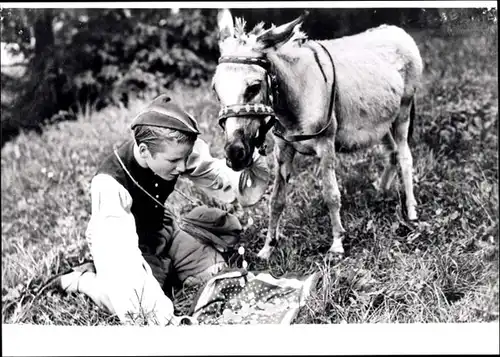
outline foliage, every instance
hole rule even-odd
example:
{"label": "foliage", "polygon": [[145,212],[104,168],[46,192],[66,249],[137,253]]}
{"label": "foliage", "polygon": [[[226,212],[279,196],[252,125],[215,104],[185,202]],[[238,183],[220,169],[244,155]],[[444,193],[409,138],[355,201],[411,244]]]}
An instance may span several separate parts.
{"label": "foliage", "polygon": [[[17,134],[20,128],[41,130],[41,124],[75,119],[77,113],[88,108],[101,109],[111,104],[127,106],[131,97],[143,97],[146,92],[159,93],[170,87],[174,81],[182,81],[187,84],[197,86],[211,77],[218,57],[216,23],[217,9],[184,9],[175,14],[168,9],[21,9],[1,8],[2,41],[16,43],[17,51],[30,61],[30,65],[22,81],[23,93],[17,93],[16,102],[2,105],[2,144]],[[396,9],[392,8],[370,9],[336,9],[314,8],[302,27],[311,38],[330,38],[353,34],[382,23],[391,23],[410,28],[438,28],[444,26],[448,35],[469,27],[471,23],[496,24],[496,9],[475,8],[457,9]],[[260,20],[279,24],[291,20],[300,14],[304,9],[297,8],[277,9],[233,9],[234,16],[244,16],[250,27]],[[42,26],[41,40],[47,41],[47,46],[33,43],[37,24]],[[45,13],[52,21],[39,23]],[[42,35],[54,32],[54,43],[49,39],[53,36]]]}
{"label": "foliage", "polygon": [[19,46],[10,50],[17,54],[22,53],[26,59],[30,55],[31,45],[31,37],[33,36],[32,29],[32,25],[34,18],[34,11],[31,9],[26,9],[6,8],[2,7],[0,10],[0,19],[2,42],[11,43],[15,43]]}
{"label": "foliage", "polygon": [[302,30],[306,32],[311,39],[328,39],[351,35],[382,24],[392,24],[408,29],[426,29],[439,30],[444,29],[449,34],[466,29],[471,26],[477,27],[479,23],[485,26],[497,25],[497,8],[477,8],[334,8],[288,8],[284,9],[278,8],[265,9],[261,8],[248,9],[236,8],[230,10],[236,16],[243,16],[247,22],[247,26],[251,28],[261,21],[278,25],[292,20],[301,15],[306,9],[309,13],[302,26]]}
{"label": "foliage", "polygon": [[[278,276],[288,272],[303,273],[320,272],[321,277],[311,300],[298,316],[298,323],[340,323],[491,322],[499,319],[498,211],[498,94],[496,33],[480,31],[467,36],[435,36],[426,30],[414,34],[425,62],[424,82],[417,98],[417,117],[411,149],[414,161],[415,193],[418,201],[420,224],[410,225],[404,221],[400,193],[403,185],[396,181],[393,194],[383,198],[369,189],[371,182],[381,174],[384,157],[377,149],[339,156],[337,171],[342,197],[342,218],[348,233],[345,239],[346,259],[337,263],[327,260],[324,254],[332,243],[328,212],[315,171],[316,162],[311,158],[298,155],[287,198],[288,202],[281,224],[284,239],[268,264],[257,260],[255,255],[264,243],[267,225],[270,185],[263,200],[244,212],[256,222],[245,231],[244,243],[250,270],[266,270]],[[79,295],[61,295],[48,291],[34,299],[38,287],[52,275],[88,258],[88,247],[84,235],[90,212],[89,182],[98,164],[114,144],[129,135],[127,124],[146,102],[132,99],[128,110],[111,106],[87,116],[80,115],[76,122],[61,122],[48,127],[41,136],[25,132],[2,148],[2,322],[65,325],[117,325],[117,319],[102,312],[90,300]],[[203,138],[210,143],[212,155],[223,157],[223,136],[215,122],[218,105],[209,90],[208,82],[197,88],[174,84],[169,93],[198,119]],[[179,291],[174,302],[178,314],[186,313],[193,295]],[[178,213],[189,209],[191,204],[175,192],[168,200]],[[193,198],[206,198],[188,181],[181,181],[178,189]],[[272,150],[273,139],[267,136]],[[218,205],[215,201],[207,200],[210,205]]]}
{"label": "foliage", "polygon": [[[42,66],[38,66],[33,53],[34,49],[29,42],[21,41],[20,51],[28,58],[32,59],[24,92],[17,102],[18,111],[13,111],[14,117],[7,128],[2,120],[3,131],[19,126],[26,128],[37,127],[48,120],[52,123],[72,117],[83,107],[88,106],[99,110],[109,105],[122,103],[126,106],[131,96],[142,97],[146,92],[159,93],[165,91],[176,80],[195,86],[208,79],[214,69],[218,51],[215,28],[215,10],[185,9],[174,15],[167,9],[62,9],[54,14],[55,42],[53,48],[47,50]],[[18,29],[20,23],[36,20],[37,10],[26,10],[16,16],[12,8],[1,21],[5,28]],[[11,30],[5,36],[17,38]],[[58,115],[63,110],[67,115]]]}

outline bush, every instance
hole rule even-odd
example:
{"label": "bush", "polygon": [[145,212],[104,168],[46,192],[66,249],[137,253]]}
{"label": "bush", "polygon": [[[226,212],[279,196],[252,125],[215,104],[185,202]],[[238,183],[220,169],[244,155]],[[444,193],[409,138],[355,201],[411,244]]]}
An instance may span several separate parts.
{"label": "bush", "polygon": [[[155,95],[164,91],[176,80],[196,87],[212,76],[217,57],[216,9],[186,9],[174,14],[168,9],[136,9],[132,10],[118,9],[66,9],[57,13],[54,18],[55,28],[53,49],[47,49],[41,65],[37,62],[29,43],[24,42],[21,50],[27,58],[32,58],[26,86],[16,105],[18,109],[13,111],[14,118],[2,121],[2,128],[6,134],[18,127],[39,129],[44,124],[68,119],[86,106],[99,110],[111,104],[121,104],[127,107],[130,96],[143,97],[146,93]],[[70,115],[60,115],[61,111]]]}
{"label": "bush", "polygon": [[[82,74],[90,70],[97,82],[107,87],[114,83],[122,85],[129,82],[146,90],[160,90],[175,79],[179,79],[189,84],[196,85],[208,78],[215,67],[217,45],[215,35],[215,11],[204,11],[197,9],[182,10],[175,16],[167,9],[125,11],[107,10],[107,14],[89,12],[89,18],[73,35],[63,55],[77,61],[80,68],[76,67],[75,72]],[[158,81],[163,82],[159,87],[149,74],[153,74]],[[67,26],[74,26],[70,22]]]}

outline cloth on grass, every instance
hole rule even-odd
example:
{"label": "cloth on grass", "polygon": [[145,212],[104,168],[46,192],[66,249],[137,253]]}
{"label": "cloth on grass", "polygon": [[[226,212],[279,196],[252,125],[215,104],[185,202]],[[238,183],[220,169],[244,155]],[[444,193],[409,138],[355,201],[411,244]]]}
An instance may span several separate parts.
{"label": "cloth on grass", "polygon": [[224,272],[210,279],[197,295],[191,308],[190,315],[200,324],[218,325],[227,324],[291,324],[296,317],[299,311],[305,304],[316,284],[318,277],[318,273],[295,278],[289,278],[285,277],[277,278],[266,272],[249,272],[243,269],[238,269]]}

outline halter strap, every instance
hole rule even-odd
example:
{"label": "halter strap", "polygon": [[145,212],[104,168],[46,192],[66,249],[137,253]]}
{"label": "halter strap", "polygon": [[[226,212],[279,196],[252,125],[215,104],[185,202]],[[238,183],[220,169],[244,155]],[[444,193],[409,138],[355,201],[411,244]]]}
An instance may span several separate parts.
{"label": "halter strap", "polygon": [[[335,99],[336,91],[336,75],[334,62],[332,57],[328,50],[321,43],[317,42],[321,47],[327,54],[329,58],[332,65],[333,78],[332,79],[332,90],[329,107],[327,119],[327,124],[320,130],[315,133],[311,134],[302,134],[285,136],[275,127],[273,130],[273,134],[287,142],[295,142],[308,140],[320,135],[324,133],[328,129],[329,129],[333,122],[332,112]],[[316,52],[314,52],[316,60],[326,82],[326,77],[324,73],[323,68],[321,67],[317,58]]]}
{"label": "halter strap", "polygon": [[261,67],[267,71],[269,71],[269,70],[271,66],[270,62],[264,57],[258,57],[238,56],[223,56],[219,58],[218,63],[233,63],[253,65],[257,65]]}
{"label": "halter strap", "polygon": [[278,96],[277,93],[277,85],[274,77],[270,72],[271,64],[267,58],[263,56],[258,57],[240,56],[221,56],[218,61],[219,64],[224,63],[232,63],[250,65],[257,65],[264,69],[266,73],[268,87],[270,91],[271,105],[261,103],[243,104],[235,104],[222,107],[218,115],[218,121],[220,126],[223,126],[223,122],[229,117],[246,116],[251,115],[257,117],[271,117],[265,124],[260,126],[259,132],[258,136],[254,139],[254,145],[258,148],[261,155],[266,155],[266,145],[264,144],[266,133],[275,125],[276,117],[273,107]]}

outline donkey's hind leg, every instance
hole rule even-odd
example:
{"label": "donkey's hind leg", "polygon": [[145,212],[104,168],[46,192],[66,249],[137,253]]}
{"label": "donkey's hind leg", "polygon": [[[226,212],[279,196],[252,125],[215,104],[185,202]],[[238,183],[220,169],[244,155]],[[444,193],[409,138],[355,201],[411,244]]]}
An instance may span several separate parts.
{"label": "donkey's hind leg", "polygon": [[389,132],[383,137],[382,141],[385,151],[388,155],[388,161],[385,165],[384,170],[379,180],[375,184],[375,188],[383,193],[388,192],[395,176],[396,176],[398,167],[398,157],[397,146],[392,134]]}
{"label": "donkey's hind leg", "polygon": [[416,206],[417,204],[414,196],[413,185],[413,158],[408,144],[410,123],[413,118],[410,118],[410,112],[411,106],[413,104],[411,99],[401,106],[400,114],[394,124],[393,128],[394,138],[397,146],[398,156],[398,160],[401,168],[403,185],[406,198],[405,202],[407,213],[407,218],[410,220],[417,220]]}

